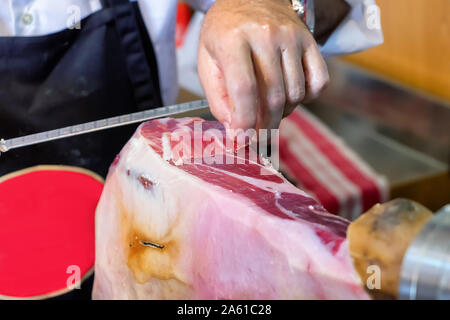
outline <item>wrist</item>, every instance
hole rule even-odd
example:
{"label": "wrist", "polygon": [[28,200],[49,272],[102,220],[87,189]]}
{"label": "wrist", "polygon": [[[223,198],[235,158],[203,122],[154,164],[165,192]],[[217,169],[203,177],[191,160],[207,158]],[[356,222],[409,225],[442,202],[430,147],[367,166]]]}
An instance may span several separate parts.
{"label": "wrist", "polygon": [[315,26],[315,20],[316,22],[315,15],[314,0],[291,0],[291,4],[293,9],[308,28],[312,34],[314,34]]}

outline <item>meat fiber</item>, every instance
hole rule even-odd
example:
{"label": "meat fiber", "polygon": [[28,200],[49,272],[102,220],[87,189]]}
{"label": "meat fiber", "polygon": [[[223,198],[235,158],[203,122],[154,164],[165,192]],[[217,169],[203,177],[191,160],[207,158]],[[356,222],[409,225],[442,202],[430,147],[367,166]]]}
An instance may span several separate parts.
{"label": "meat fiber", "polygon": [[[142,124],[111,166],[96,214],[96,255],[94,299],[364,299],[368,298],[352,265],[346,241],[347,220],[330,214],[312,198],[288,182],[276,171],[263,165],[260,160],[239,163],[239,154],[229,151],[219,136],[225,131],[221,124],[195,118],[156,120]],[[194,122],[202,127],[200,135],[194,129]],[[198,148],[202,157],[190,150]]]}

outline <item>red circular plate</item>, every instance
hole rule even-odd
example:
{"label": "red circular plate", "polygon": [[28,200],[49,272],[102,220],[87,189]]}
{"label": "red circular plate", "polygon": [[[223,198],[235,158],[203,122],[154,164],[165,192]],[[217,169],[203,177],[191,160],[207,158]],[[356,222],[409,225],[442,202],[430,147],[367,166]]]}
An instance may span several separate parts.
{"label": "red circular plate", "polygon": [[59,295],[68,291],[67,280],[79,270],[81,277],[90,275],[93,271],[95,252],[95,210],[103,188],[103,180],[95,174],[86,170],[62,166],[39,166],[11,174],[0,178],[0,298],[45,298]]}

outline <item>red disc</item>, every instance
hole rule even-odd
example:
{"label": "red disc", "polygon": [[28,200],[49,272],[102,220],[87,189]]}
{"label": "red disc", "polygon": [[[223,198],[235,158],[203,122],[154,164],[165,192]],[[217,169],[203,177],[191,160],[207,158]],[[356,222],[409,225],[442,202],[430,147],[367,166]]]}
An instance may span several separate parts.
{"label": "red disc", "polygon": [[58,295],[68,291],[68,279],[77,275],[86,276],[92,272],[95,258],[95,210],[103,188],[102,179],[93,173],[81,169],[59,166],[40,166],[8,175],[0,179],[0,298],[44,298]]}

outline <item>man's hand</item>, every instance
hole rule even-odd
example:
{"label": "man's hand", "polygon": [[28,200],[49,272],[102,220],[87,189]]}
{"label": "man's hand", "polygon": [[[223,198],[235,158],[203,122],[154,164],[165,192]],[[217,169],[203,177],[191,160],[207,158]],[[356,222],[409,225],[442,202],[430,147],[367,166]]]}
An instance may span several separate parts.
{"label": "man's hand", "polygon": [[289,115],[299,103],[306,102],[316,98],[330,80],[326,65],[312,35],[293,10],[289,0],[217,0],[206,15],[200,38],[198,57],[199,75],[213,114],[221,122],[233,129],[265,128],[270,129],[278,128],[283,117]]}

